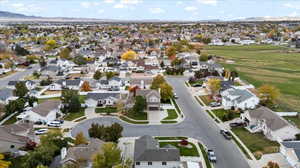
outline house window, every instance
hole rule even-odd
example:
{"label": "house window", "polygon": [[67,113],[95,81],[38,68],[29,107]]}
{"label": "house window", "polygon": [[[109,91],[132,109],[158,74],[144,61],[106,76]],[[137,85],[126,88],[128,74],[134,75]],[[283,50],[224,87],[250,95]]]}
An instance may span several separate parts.
{"label": "house window", "polygon": [[148,162],[148,165],[152,165],[152,162]]}
{"label": "house window", "polygon": [[162,165],[167,165],[167,162],[162,162]]}
{"label": "house window", "polygon": [[140,162],[136,162],[136,165],[140,165]]}

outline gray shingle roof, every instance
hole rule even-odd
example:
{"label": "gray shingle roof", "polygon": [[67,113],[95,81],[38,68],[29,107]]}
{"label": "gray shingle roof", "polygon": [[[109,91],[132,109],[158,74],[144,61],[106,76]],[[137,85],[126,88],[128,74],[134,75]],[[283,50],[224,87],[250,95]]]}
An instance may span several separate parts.
{"label": "gray shingle roof", "polygon": [[113,97],[117,99],[121,98],[120,97],[120,94],[118,93],[88,93],[87,95],[87,99],[91,99],[96,100],[105,99],[109,97]]}
{"label": "gray shingle roof", "polygon": [[146,135],[141,137],[135,141],[134,154],[134,160],[135,162],[140,161],[180,161],[180,156],[179,151],[177,148],[168,146],[165,148],[160,148],[159,145],[158,141],[151,137],[151,136]]}
{"label": "gray shingle roof", "polygon": [[232,96],[236,96],[238,98],[234,99],[239,103],[240,103],[254,96],[255,96],[255,95],[251,93],[251,92],[247,90],[241,89],[230,88],[230,89],[225,90],[229,92],[228,93]]}
{"label": "gray shingle roof", "polygon": [[299,161],[300,157],[300,141],[284,141],[286,142],[282,142],[282,145],[286,147],[287,148],[293,148],[298,159]]}
{"label": "gray shingle roof", "polygon": [[58,108],[60,104],[60,101],[58,100],[48,100],[44,102],[33,108],[32,107],[32,111],[42,116],[47,116],[49,113],[51,111]]}

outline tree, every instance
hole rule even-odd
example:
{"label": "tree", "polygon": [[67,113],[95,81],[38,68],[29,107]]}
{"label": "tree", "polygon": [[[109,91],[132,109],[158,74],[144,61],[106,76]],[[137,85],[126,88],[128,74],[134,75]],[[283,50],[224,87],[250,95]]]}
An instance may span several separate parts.
{"label": "tree", "polygon": [[83,144],[87,144],[88,142],[83,133],[84,132],[81,132],[76,135],[74,144],[77,145]]}
{"label": "tree", "polygon": [[116,74],[113,72],[106,72],[106,76],[107,80],[108,80],[115,76]]}
{"label": "tree", "polygon": [[156,75],[158,76],[154,77],[151,85],[151,89],[157,89],[161,86],[160,85],[166,82],[163,76],[161,75]]}
{"label": "tree", "polygon": [[30,107],[33,107],[34,103],[39,101],[38,100],[36,97],[32,96],[28,96],[26,99]]}
{"label": "tree", "polygon": [[16,96],[17,96],[21,98],[25,96],[29,91],[26,86],[25,82],[21,81],[19,82],[17,82],[15,86],[16,90],[15,89]]}
{"label": "tree", "polygon": [[117,142],[120,137],[122,137],[122,134],[123,128],[120,124],[116,123],[115,123],[110,126],[106,126],[92,123],[91,128],[89,128],[88,132],[90,137],[96,138],[100,139],[104,141],[115,142]]}
{"label": "tree", "polygon": [[280,91],[275,87],[271,85],[265,84],[263,85],[262,86],[258,88],[259,96],[263,104],[273,104],[276,99],[280,96]]}
{"label": "tree", "polygon": [[96,80],[99,80],[102,76],[102,74],[98,69],[94,74],[93,78]]}
{"label": "tree", "polygon": [[79,112],[81,108],[81,104],[79,98],[79,96],[75,96],[73,97],[72,97],[69,104],[68,105],[68,112],[75,113]]}
{"label": "tree", "polygon": [[204,62],[208,61],[208,59],[209,57],[207,53],[202,53],[199,59],[200,61]]}
{"label": "tree", "polygon": [[107,141],[115,142],[117,143],[119,138],[123,136],[122,135],[123,128],[120,124],[116,123],[112,124],[107,131],[109,131],[108,138],[107,136]]}
{"label": "tree", "polygon": [[91,89],[88,81],[84,81],[81,87],[81,90],[85,92],[92,91],[92,89]]}
{"label": "tree", "polygon": [[263,168],[280,168],[278,164],[278,163],[270,161],[269,161],[266,167],[265,165]]}
{"label": "tree", "polygon": [[35,168],[48,168],[48,166],[40,165],[39,165]]}
{"label": "tree", "polygon": [[56,41],[54,40],[48,40],[45,44],[44,50],[47,51],[49,51],[55,48],[56,46]]}
{"label": "tree", "polygon": [[160,87],[160,92],[161,98],[165,101],[166,101],[172,98],[173,96],[173,89],[169,84],[165,82],[166,83],[161,84]]}
{"label": "tree", "polygon": [[41,74],[36,71],[34,71],[32,75],[36,78],[39,79],[41,75]]}
{"label": "tree", "polygon": [[219,93],[219,91],[221,87],[221,81],[220,79],[212,78],[208,80],[207,83],[208,87],[211,91],[214,96],[218,91]]}
{"label": "tree", "polygon": [[121,59],[126,60],[133,60],[137,59],[137,53],[135,51],[131,50],[130,50],[126,52],[121,55]]}
{"label": "tree", "polygon": [[103,145],[100,152],[94,156],[93,161],[93,168],[113,168],[113,166],[115,166],[121,163],[121,151],[117,146],[116,144],[110,142],[103,144]]}
{"label": "tree", "polygon": [[22,98],[19,98],[19,99],[11,101],[5,106],[5,110],[6,114],[11,114],[15,112],[22,112],[24,109],[26,101]]}
{"label": "tree", "polygon": [[86,65],[87,63],[87,59],[82,56],[77,56],[73,59],[74,63],[76,63],[78,65]]}
{"label": "tree", "polygon": [[71,53],[71,49],[68,47],[61,49],[60,53],[59,54],[60,58],[63,59],[70,59],[71,58],[70,53]]}
{"label": "tree", "polygon": [[11,162],[7,161],[4,160],[5,156],[2,154],[0,154],[0,168],[9,168],[11,164]]}
{"label": "tree", "polygon": [[39,63],[41,67],[45,67],[47,64],[47,62],[44,57],[41,57],[39,61]]}
{"label": "tree", "polygon": [[136,114],[138,114],[144,112],[145,107],[146,109],[147,104],[146,99],[144,97],[140,96],[136,96],[135,99],[135,103],[132,109],[132,111]]}
{"label": "tree", "polygon": [[77,96],[79,96],[78,91],[69,89],[64,89],[62,90],[62,94],[61,98],[63,103],[67,104],[71,102],[71,98]]}
{"label": "tree", "polygon": [[29,54],[30,54],[29,51],[19,45],[16,45],[15,47],[15,51],[17,55],[25,56]]}
{"label": "tree", "polygon": [[122,161],[124,162],[113,167],[114,168],[131,168],[132,166],[132,161],[129,159],[124,160],[126,161]]}

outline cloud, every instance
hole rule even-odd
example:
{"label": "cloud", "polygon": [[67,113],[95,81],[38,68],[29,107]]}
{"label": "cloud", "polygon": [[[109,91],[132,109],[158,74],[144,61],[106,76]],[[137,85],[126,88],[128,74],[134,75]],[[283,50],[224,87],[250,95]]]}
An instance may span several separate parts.
{"label": "cloud", "polygon": [[139,4],[143,2],[142,0],[120,0],[119,3],[117,3],[112,7],[121,9],[124,8],[135,9],[134,5],[135,5]]}
{"label": "cloud", "polygon": [[137,4],[142,3],[142,0],[121,0],[120,3],[123,4],[135,4],[133,5]]}
{"label": "cloud", "polygon": [[114,3],[116,1],[114,0],[105,0],[102,2],[107,3]]}
{"label": "cloud", "polygon": [[89,8],[95,6],[97,6],[101,3],[97,2],[89,2],[85,1],[87,2],[81,2],[80,5],[81,6],[84,8]]}
{"label": "cloud", "polygon": [[189,12],[198,10],[198,8],[193,6],[189,6],[184,8],[185,11],[189,11]]}
{"label": "cloud", "polygon": [[177,1],[176,4],[176,6],[179,6],[183,4],[183,2],[181,1]]}
{"label": "cloud", "polygon": [[216,0],[198,0],[196,1],[202,4],[211,5],[217,5],[218,1]]}
{"label": "cloud", "polygon": [[30,13],[34,13],[39,12],[43,10],[42,8],[34,4],[30,4],[26,5],[22,3],[14,3],[9,5],[17,12],[19,12],[24,13],[22,12]]}
{"label": "cloud", "polygon": [[297,12],[293,12],[288,15],[290,17],[295,17],[299,15]]}
{"label": "cloud", "polygon": [[151,13],[156,14],[166,13],[165,12],[165,10],[161,8],[157,7],[158,8],[151,8],[149,9]]}
{"label": "cloud", "polygon": [[126,8],[127,6],[121,3],[117,3],[119,4],[116,4],[112,7],[120,9],[122,8]]}
{"label": "cloud", "polygon": [[96,12],[99,14],[100,14],[104,13],[104,9],[100,9]]}
{"label": "cloud", "polygon": [[300,5],[298,4],[299,5],[289,3],[285,3],[283,6],[287,8],[295,9],[299,10],[300,9]]}

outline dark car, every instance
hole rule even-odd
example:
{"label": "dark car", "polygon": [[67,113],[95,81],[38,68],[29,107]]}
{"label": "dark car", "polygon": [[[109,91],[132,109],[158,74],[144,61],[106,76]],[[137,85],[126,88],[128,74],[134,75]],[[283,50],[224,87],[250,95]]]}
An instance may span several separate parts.
{"label": "dark car", "polygon": [[231,140],[232,139],[232,135],[229,131],[225,130],[220,130],[220,132],[226,139]]}
{"label": "dark car", "polygon": [[194,84],[191,86],[196,87],[202,87],[202,85],[200,84]]}
{"label": "dark car", "polygon": [[245,127],[248,125],[244,122],[236,122],[228,124],[231,126],[229,127]]}

